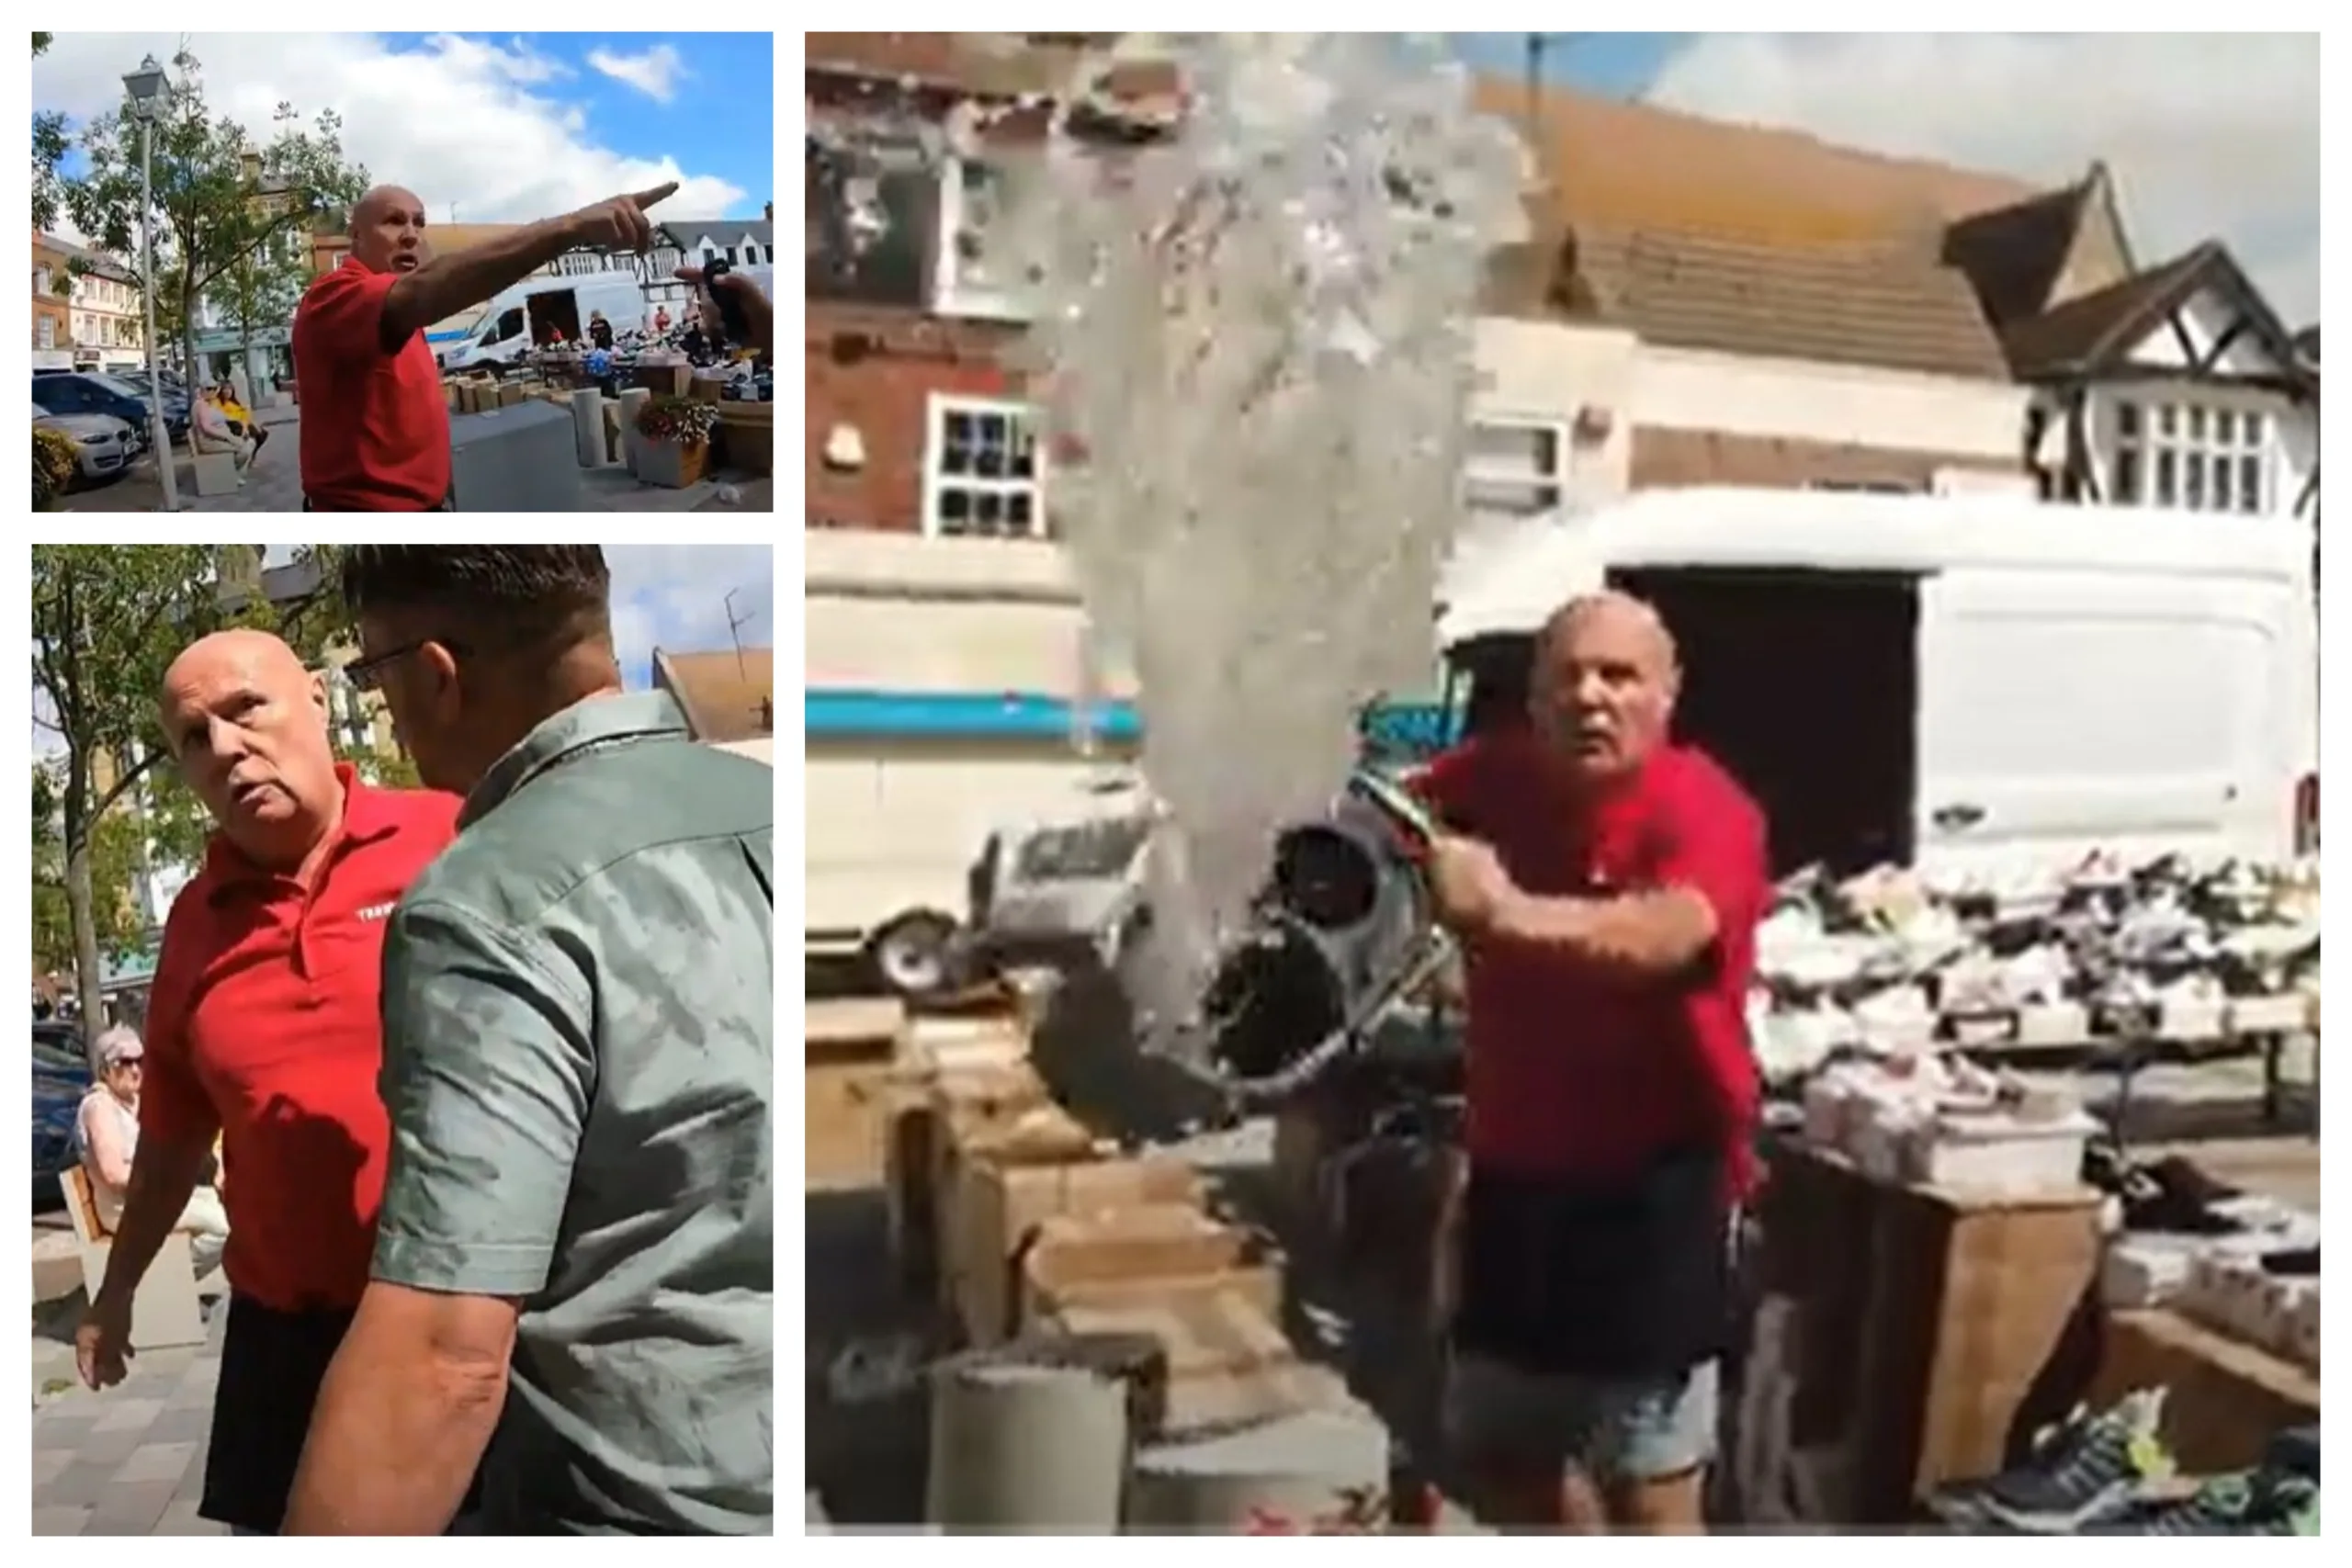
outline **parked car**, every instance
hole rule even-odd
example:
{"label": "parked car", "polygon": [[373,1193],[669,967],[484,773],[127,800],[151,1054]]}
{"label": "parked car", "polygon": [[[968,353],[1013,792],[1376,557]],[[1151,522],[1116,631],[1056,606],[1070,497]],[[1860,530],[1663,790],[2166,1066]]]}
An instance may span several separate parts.
{"label": "parked car", "polygon": [[[148,389],[129,378],[100,372],[75,372],[33,376],[33,400],[45,410],[57,414],[96,412],[111,414],[133,425],[140,432],[143,446],[149,439]],[[163,400],[164,422],[173,440],[184,438],[189,423],[190,404],[187,393],[164,389]]]}
{"label": "parked car", "polygon": [[63,1206],[62,1174],[78,1162],[73,1137],[81,1102],[92,1084],[90,1071],[78,1028],[71,1024],[37,1022],[34,1026],[31,1072],[32,1198],[34,1213],[46,1212]]}
{"label": "parked car", "polygon": [[79,478],[86,482],[116,478],[127,470],[142,446],[137,430],[126,420],[107,412],[51,414],[36,402],[31,405],[34,426],[56,430],[73,443],[76,453]]}

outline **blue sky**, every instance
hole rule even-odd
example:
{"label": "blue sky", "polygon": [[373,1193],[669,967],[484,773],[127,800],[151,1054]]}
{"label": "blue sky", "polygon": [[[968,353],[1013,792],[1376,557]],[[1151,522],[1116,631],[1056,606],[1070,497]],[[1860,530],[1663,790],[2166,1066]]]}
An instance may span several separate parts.
{"label": "blue sky", "polygon": [[[424,200],[431,221],[527,221],[676,178],[683,187],[657,214],[683,218],[757,217],[775,193],[774,35],[768,33],[198,33],[187,38],[211,111],[229,114],[266,141],[277,104],[289,101],[306,121],[329,107],[343,116],[345,154],[379,182],[408,186]],[[149,52],[168,62],[181,47],[179,35],[63,33],[30,68],[33,109],[64,111],[78,124],[118,105],[121,76]]]}
{"label": "blue sky", "polygon": [[[2316,34],[1765,34],[1566,33],[1545,35],[1544,75],[1608,96],[1643,99],[1718,118],[1806,130],[1838,144],[2006,174],[2049,187],[2078,180],[2095,160],[2109,166],[2131,243],[2143,263],[2154,265],[2209,238],[2222,240],[2291,325],[2317,320],[2320,311],[2319,42]],[[1513,78],[1525,71],[1527,34],[1455,34],[1453,47],[1478,68]]]}
{"label": "blue sky", "polygon": [[[1566,81],[1583,88],[1618,97],[1638,97],[1647,88],[1670,53],[1694,35],[1658,33],[1544,34],[1544,73],[1547,79]],[[1527,34],[1451,34],[1458,51],[1483,70],[1516,76],[1525,72]]]}

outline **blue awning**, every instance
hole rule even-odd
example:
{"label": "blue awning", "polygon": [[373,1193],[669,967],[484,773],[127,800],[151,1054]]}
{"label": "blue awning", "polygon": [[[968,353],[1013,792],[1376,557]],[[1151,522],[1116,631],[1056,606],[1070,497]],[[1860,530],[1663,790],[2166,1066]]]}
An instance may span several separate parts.
{"label": "blue awning", "polygon": [[[1077,705],[1065,698],[1039,694],[922,693],[846,689],[808,689],[804,695],[805,731],[809,739],[1001,739],[1063,740],[1073,735]],[[1385,758],[1428,755],[1449,744],[1454,734],[1453,716],[1440,703],[1393,703],[1373,705],[1363,716],[1360,728],[1370,750]],[[1131,744],[1142,738],[1141,719],[1132,701],[1113,700],[1095,705],[1093,731],[1103,741]]]}
{"label": "blue awning", "polygon": [[[834,689],[807,691],[804,708],[806,731],[810,739],[1061,739],[1073,734],[1076,705],[1066,699],[1035,694],[915,693]],[[1094,733],[1109,741],[1133,741],[1140,736],[1140,723],[1131,702],[1113,701],[1097,706]]]}

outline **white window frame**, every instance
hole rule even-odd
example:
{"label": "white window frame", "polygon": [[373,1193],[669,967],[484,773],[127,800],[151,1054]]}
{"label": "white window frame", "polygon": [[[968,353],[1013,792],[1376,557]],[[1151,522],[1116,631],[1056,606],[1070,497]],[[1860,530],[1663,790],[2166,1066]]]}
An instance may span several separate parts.
{"label": "white window frame", "polygon": [[1032,320],[1035,310],[1015,292],[1002,288],[981,288],[966,282],[959,264],[959,240],[966,227],[966,169],[976,162],[983,170],[990,168],[986,160],[969,160],[951,154],[939,160],[939,218],[932,281],[933,310],[935,314],[966,319],[1022,322]]}
{"label": "white window frame", "polygon": [[[1011,494],[1026,491],[1031,499],[1029,531],[1024,535],[1008,534],[992,536],[1008,539],[1046,539],[1048,536],[1045,513],[1047,461],[1041,428],[1041,412],[1035,405],[1017,400],[934,392],[928,395],[922,465],[922,534],[928,538],[985,538],[992,536],[946,530],[941,510],[942,497],[950,490]],[[1033,446],[1033,474],[1027,479],[969,479],[943,473],[947,418],[953,413],[1024,421],[1029,424]]]}
{"label": "white window frame", "polygon": [[[2160,393],[2147,398],[2115,398],[2112,416],[2114,430],[2107,472],[2109,499],[2115,504],[2138,504],[2227,515],[2264,515],[2269,511],[2277,485],[2280,412],[2229,400]],[[2157,469],[2163,459],[2170,459],[2173,493],[2169,500],[2158,498]],[[2134,458],[2134,483],[2129,495],[2120,482],[2121,461],[2128,453]],[[2247,459],[2254,459],[2255,491],[2249,497],[2243,485]],[[2199,474],[2197,500],[2190,501],[2188,477],[2192,459]],[[2249,442],[2244,432],[2251,420],[2260,420],[2259,434]],[[2126,410],[2136,415],[2139,428],[2126,434]],[[2226,420],[2232,432],[2226,442],[2218,434]],[[2224,471],[2229,478],[2226,486],[2213,482]]]}
{"label": "white window frame", "polygon": [[[1562,513],[1566,506],[1573,464],[1572,429],[1568,422],[1555,418],[1500,412],[1474,414],[1464,456],[1462,479],[1463,503],[1466,512],[1505,513],[1515,510],[1507,506],[1485,506],[1478,502],[1476,491],[1481,484],[1550,491],[1549,502],[1519,514],[1532,517]],[[1532,474],[1482,465],[1476,451],[1476,435],[1483,431],[1535,433],[1550,438],[1551,464],[1549,469]]]}

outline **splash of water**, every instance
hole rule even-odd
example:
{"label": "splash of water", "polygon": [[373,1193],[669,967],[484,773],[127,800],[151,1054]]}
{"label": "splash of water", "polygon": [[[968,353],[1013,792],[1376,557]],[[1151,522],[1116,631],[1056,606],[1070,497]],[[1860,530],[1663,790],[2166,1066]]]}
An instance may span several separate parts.
{"label": "splash of water", "polygon": [[[1165,819],[1152,840],[1148,892],[1155,924],[1135,982],[1142,1010],[1166,1026],[1190,1017],[1220,950],[1240,929],[1279,829],[1327,806],[1355,757],[1355,712],[1374,694],[1427,682],[1434,656],[1431,615],[1436,570],[1461,515],[1458,487],[1478,295],[1487,255],[1521,236],[1527,158],[1505,126],[1473,115],[1465,73],[1432,40],[1345,35],[1155,39],[1148,52],[1178,67],[1188,96],[1180,130],[1159,143],[1114,152],[1069,133],[1068,114],[1010,193],[1006,259],[1038,281],[1042,300],[1028,347],[1051,452],[1054,521],[1071,555],[1096,648],[1135,674],[1145,730],[1142,769]],[[1097,76],[1116,60],[1095,57],[1080,72]]]}

